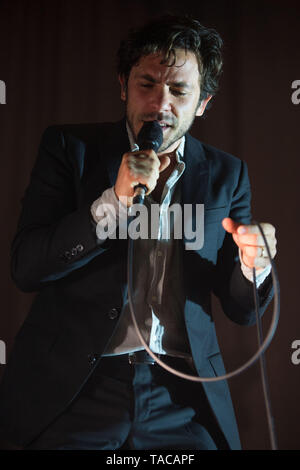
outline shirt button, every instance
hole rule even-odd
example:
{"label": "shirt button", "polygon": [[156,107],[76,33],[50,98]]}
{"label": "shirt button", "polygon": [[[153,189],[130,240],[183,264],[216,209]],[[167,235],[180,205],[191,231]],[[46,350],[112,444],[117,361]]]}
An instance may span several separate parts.
{"label": "shirt button", "polygon": [[117,318],[119,314],[118,310],[116,308],[112,308],[109,312],[108,315],[109,319],[113,320]]}
{"label": "shirt button", "polygon": [[159,250],[157,253],[157,254],[160,258],[163,254],[162,251]]}
{"label": "shirt button", "polygon": [[152,301],[155,302],[157,301],[157,297],[156,296],[152,296]]}

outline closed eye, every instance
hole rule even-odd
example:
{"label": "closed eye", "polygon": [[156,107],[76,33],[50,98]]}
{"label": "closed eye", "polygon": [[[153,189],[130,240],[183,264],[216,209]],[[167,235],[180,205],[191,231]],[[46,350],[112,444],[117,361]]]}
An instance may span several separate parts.
{"label": "closed eye", "polygon": [[[176,89],[170,89],[171,93],[175,96],[185,96],[186,94],[186,93]],[[142,83],[141,86],[145,88],[153,88],[154,84],[150,83]]]}
{"label": "closed eye", "polygon": [[178,90],[171,90],[172,94],[176,96],[184,96],[187,94]]}

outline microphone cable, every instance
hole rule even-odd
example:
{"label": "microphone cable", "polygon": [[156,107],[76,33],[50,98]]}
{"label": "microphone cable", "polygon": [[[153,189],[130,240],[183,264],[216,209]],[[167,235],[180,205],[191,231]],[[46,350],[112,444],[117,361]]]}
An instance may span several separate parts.
{"label": "microphone cable", "polygon": [[[260,369],[264,400],[265,404],[269,434],[271,445],[271,450],[278,450],[277,443],[277,439],[275,430],[274,419],[272,414],[270,394],[267,374],[265,357],[263,351],[259,357]],[[259,301],[257,289],[256,284],[256,271],[253,267],[253,293],[255,304],[256,319],[258,342],[259,348],[261,345],[263,340],[263,336],[261,318],[259,315]],[[272,268],[275,272],[275,266],[271,256],[270,250],[266,240],[266,238],[261,226],[257,221],[252,222],[257,225],[263,238],[267,251],[269,260],[271,260]],[[279,294],[279,286],[277,272],[275,275],[278,285],[278,296]]]}
{"label": "microphone cable", "polygon": [[[242,373],[254,364],[260,358],[261,372],[265,404],[266,408],[272,450],[277,449],[276,438],[271,408],[265,362],[263,354],[271,342],[275,333],[279,319],[280,305],[280,290],[278,278],[274,260],[272,259],[269,246],[262,228],[259,223],[254,221],[253,224],[257,225],[262,235],[267,251],[268,256],[271,266],[271,270],[274,292],[274,302],[272,320],[267,334],[264,340],[262,338],[262,332],[261,321],[258,310],[258,294],[256,284],[256,277],[255,268],[253,268],[253,284],[257,331],[258,337],[258,348],[255,354],[241,366],[234,370],[223,375],[212,377],[203,377],[186,374],[171,367],[154,354],[146,342],[139,328],[134,312],[134,308],[132,295],[133,283],[133,240],[129,235],[128,240],[127,274],[128,290],[128,299],[131,316],[137,334],[143,346],[149,355],[163,368],[174,375],[184,379],[196,382],[215,382],[223,380],[227,380]],[[136,217],[130,215],[128,219],[128,224]]]}

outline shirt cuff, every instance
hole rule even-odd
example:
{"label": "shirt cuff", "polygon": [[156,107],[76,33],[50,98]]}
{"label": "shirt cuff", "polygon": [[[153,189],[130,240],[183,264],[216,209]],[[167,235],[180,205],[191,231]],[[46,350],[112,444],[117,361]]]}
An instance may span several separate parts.
{"label": "shirt cuff", "polygon": [[127,198],[124,198],[124,201],[118,199],[116,195],[113,186],[104,191],[100,197],[96,200],[95,200],[91,206],[91,214],[94,220],[97,225],[96,230],[97,237],[103,241],[107,238],[116,238],[116,230],[118,225],[127,225],[127,217],[128,213],[127,202]]}
{"label": "shirt cuff", "polygon": [[[241,265],[241,269],[243,274],[249,281],[253,283],[254,282],[253,277],[253,269],[245,265],[243,261],[242,260],[241,251],[239,248],[239,256]],[[264,281],[271,271],[271,264],[268,264],[263,270],[258,273],[256,273],[256,286],[259,287]]]}

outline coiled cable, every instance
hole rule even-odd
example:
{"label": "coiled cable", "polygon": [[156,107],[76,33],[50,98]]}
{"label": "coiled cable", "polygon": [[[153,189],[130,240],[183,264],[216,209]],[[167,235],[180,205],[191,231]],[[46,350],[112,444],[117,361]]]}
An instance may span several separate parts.
{"label": "coiled cable", "polygon": [[255,363],[259,358],[263,388],[264,398],[266,409],[272,451],[277,449],[276,437],[275,433],[274,422],[271,411],[271,405],[266,370],[265,359],[263,355],[273,338],[278,324],[280,308],[280,290],[276,267],[271,255],[269,246],[262,228],[260,224],[254,221],[253,224],[257,225],[263,238],[267,250],[268,258],[271,264],[271,270],[274,292],[274,302],[272,320],[267,335],[263,341],[261,319],[259,315],[259,306],[258,293],[256,283],[256,271],[253,267],[253,287],[255,306],[257,331],[258,337],[258,348],[255,354],[247,361],[243,365],[232,371],[220,376],[210,377],[203,377],[186,374],[171,367],[154,354],[146,342],[138,326],[134,312],[134,308],[132,296],[133,245],[133,240],[129,236],[128,245],[127,276],[128,280],[128,301],[132,319],[138,336],[143,346],[149,355],[163,368],[169,372],[181,378],[192,381],[199,382],[215,382],[229,379],[240,374],[245,371]]}

